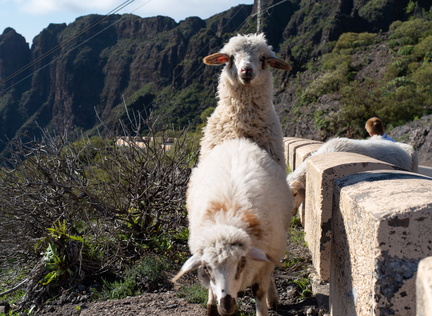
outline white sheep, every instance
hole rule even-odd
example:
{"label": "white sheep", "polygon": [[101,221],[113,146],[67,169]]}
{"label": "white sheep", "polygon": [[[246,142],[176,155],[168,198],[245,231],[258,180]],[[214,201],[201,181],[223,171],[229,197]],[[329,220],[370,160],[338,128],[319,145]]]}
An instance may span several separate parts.
{"label": "white sheep", "polygon": [[292,199],[286,179],[279,166],[266,151],[247,139],[235,139],[224,142],[213,149],[197,166],[192,173],[187,192],[187,205],[189,224],[189,246],[192,256],[185,263],[177,275],[173,279],[173,283],[187,272],[197,268],[201,283],[210,290],[207,307],[208,315],[220,314],[229,315],[235,311],[237,294],[251,285],[256,299],[257,315],[268,315],[268,307],[277,305],[278,298],[272,274],[274,267],[284,256],[287,244],[287,232],[291,219]]}
{"label": "white sheep", "polygon": [[306,169],[307,161],[310,157],[325,153],[334,152],[350,152],[362,154],[394,165],[404,170],[418,172],[418,164],[417,153],[411,145],[388,141],[377,135],[365,140],[357,140],[346,138],[335,138],[328,141],[321,146],[318,150],[313,153],[305,160],[292,172],[287,177],[287,181],[290,187],[291,192],[294,198],[293,216],[297,213],[298,208],[305,200],[306,174]]}
{"label": "white sheep", "polygon": [[275,57],[272,47],[267,44],[264,34],[250,34],[248,35],[238,35],[230,39],[228,43],[217,53],[205,57],[203,62],[209,65],[225,65],[219,79],[218,90],[218,104],[214,112],[209,118],[200,144],[201,148],[200,159],[206,156],[212,148],[226,140],[244,137],[252,140],[265,150],[286,170],[283,147],[283,137],[279,119],[275,111],[273,103],[273,81],[269,66],[279,69],[290,70],[290,65]]}

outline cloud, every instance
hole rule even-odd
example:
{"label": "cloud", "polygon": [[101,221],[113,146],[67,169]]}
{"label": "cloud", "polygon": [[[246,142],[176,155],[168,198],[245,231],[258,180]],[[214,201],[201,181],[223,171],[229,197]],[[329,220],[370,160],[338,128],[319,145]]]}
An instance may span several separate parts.
{"label": "cloud", "polygon": [[71,12],[79,14],[88,13],[95,11],[107,11],[107,12],[116,7],[124,1],[108,0],[15,0],[19,8],[23,11],[27,13],[37,15],[41,15],[53,13],[58,12]]}
{"label": "cloud", "polygon": [[[252,4],[253,0],[234,1],[230,0],[220,0],[216,1],[212,0],[136,0],[118,13],[128,13],[134,11],[135,14],[143,16],[151,16],[160,15],[169,16],[177,20],[183,19],[189,16],[198,16],[206,18],[218,12],[221,12],[240,3]],[[57,12],[62,13],[75,13],[77,16],[92,13],[104,14],[109,12],[125,2],[127,0],[14,0],[18,6],[20,10],[33,15],[46,15]]]}

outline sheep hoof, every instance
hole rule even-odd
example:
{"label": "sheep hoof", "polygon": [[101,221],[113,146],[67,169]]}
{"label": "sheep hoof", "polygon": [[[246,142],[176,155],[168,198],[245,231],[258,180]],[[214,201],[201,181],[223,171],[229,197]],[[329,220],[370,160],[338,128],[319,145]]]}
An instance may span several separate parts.
{"label": "sheep hoof", "polygon": [[273,299],[272,300],[267,302],[267,306],[268,308],[273,310],[277,310],[279,303],[279,301],[277,297]]}

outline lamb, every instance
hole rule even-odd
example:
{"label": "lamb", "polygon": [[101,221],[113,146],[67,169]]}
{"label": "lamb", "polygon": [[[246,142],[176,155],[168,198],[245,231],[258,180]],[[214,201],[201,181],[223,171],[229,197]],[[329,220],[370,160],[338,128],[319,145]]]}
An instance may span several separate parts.
{"label": "lamb", "polygon": [[200,159],[204,158],[212,148],[226,140],[244,137],[252,140],[268,152],[281,166],[285,171],[286,167],[283,149],[283,136],[281,126],[273,104],[273,78],[268,66],[284,70],[291,70],[290,65],[275,57],[272,47],[267,44],[264,34],[251,34],[247,35],[238,35],[230,39],[228,43],[217,53],[204,57],[204,63],[210,65],[225,65],[219,79],[218,90],[218,104],[215,110],[208,120],[200,144],[201,148]]}
{"label": "lamb", "polygon": [[306,174],[306,167],[307,161],[310,157],[325,153],[334,152],[352,152],[361,154],[392,164],[404,170],[418,172],[418,163],[417,154],[413,147],[407,144],[391,142],[383,139],[378,135],[365,140],[357,140],[346,138],[335,138],[330,140],[323,144],[320,148],[304,161],[292,172],[287,177],[287,181],[290,187],[291,192],[294,198],[293,216],[297,213],[298,208],[305,200]]}
{"label": "lamb", "polygon": [[237,294],[251,285],[256,299],[256,315],[268,315],[268,307],[277,305],[278,301],[277,293],[272,275],[274,267],[283,258],[287,245],[287,232],[291,219],[292,200],[286,180],[278,165],[267,152],[248,139],[241,138],[226,141],[215,147],[193,170],[187,192],[187,205],[189,224],[189,247],[192,254],[172,281],[178,280],[183,274],[198,268],[198,275],[201,282],[208,290],[207,315],[230,315],[235,311]]}

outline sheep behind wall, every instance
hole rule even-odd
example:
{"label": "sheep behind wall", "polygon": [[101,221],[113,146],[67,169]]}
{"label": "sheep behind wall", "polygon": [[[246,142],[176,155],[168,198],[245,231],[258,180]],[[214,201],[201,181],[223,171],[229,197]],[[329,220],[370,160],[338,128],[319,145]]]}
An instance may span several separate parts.
{"label": "sheep behind wall", "polygon": [[251,286],[256,299],[257,315],[268,315],[267,305],[274,305],[278,303],[277,293],[272,275],[275,264],[283,258],[287,244],[287,232],[291,218],[292,200],[284,173],[280,172],[280,167],[265,151],[247,139],[236,139],[227,141],[215,147],[198,165],[192,172],[187,194],[187,204],[189,224],[189,247],[193,256],[188,259],[174,279],[174,282],[185,273],[197,268],[202,284],[209,289],[208,315],[216,315],[216,310],[223,315],[229,315],[235,312],[237,293]]}
{"label": "sheep behind wall", "polygon": [[269,153],[281,166],[285,170],[285,163],[283,147],[283,136],[281,126],[273,104],[273,81],[269,66],[279,69],[290,70],[290,65],[275,57],[272,47],[267,44],[264,34],[250,34],[248,35],[238,35],[230,39],[220,52],[205,57],[203,62],[209,65],[225,65],[219,78],[218,91],[218,104],[215,110],[208,120],[201,143],[201,159],[205,157],[213,147],[226,140],[244,137],[252,140]]}
{"label": "sheep behind wall", "polygon": [[293,215],[295,215],[299,206],[305,201],[306,173],[307,160],[311,157],[324,153],[335,152],[351,152],[365,155],[394,165],[404,170],[418,172],[418,164],[417,153],[412,146],[407,144],[391,142],[383,139],[379,136],[374,136],[369,139],[363,140],[358,140],[346,138],[335,138],[328,141],[321,146],[317,151],[313,153],[305,160],[292,172],[287,177],[287,181],[290,187],[291,192],[294,197],[294,202]]}

